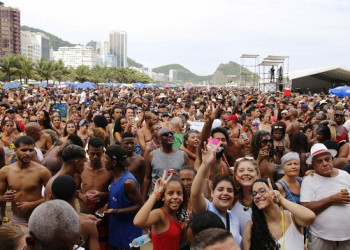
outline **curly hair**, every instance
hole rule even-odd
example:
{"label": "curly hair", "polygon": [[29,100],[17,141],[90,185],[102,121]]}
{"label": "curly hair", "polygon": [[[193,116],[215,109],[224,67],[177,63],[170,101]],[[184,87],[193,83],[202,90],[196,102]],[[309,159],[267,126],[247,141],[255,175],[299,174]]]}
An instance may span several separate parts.
{"label": "curly hair", "polygon": [[102,128],[98,127],[97,128],[93,128],[91,131],[93,135],[92,137],[98,137],[104,141],[106,140],[106,134],[104,130]]}
{"label": "curly hair", "polygon": [[187,147],[187,141],[189,137],[190,134],[194,133],[198,134],[200,133],[196,130],[190,130],[186,132],[183,136],[183,145],[186,149]]}
{"label": "curly hair", "polygon": [[44,113],[44,117],[43,124],[44,129],[51,129],[51,122],[49,113],[45,110],[41,110],[38,112],[42,112]]}
{"label": "curly hair", "polygon": [[96,115],[93,119],[93,121],[96,127],[98,127],[105,128],[108,124],[108,122],[106,118],[102,115]]}
{"label": "curly hair", "polygon": [[[253,250],[267,250],[276,249],[277,245],[275,240],[268,228],[264,213],[256,206],[254,202],[252,202],[252,221],[251,236],[251,240],[250,238],[251,244],[250,249]],[[258,182],[262,182],[266,184],[268,187],[268,183],[267,180],[263,179],[259,179],[255,181],[253,185]],[[272,185],[274,190],[278,190],[278,188],[273,182]]]}
{"label": "curly hair", "polygon": [[[253,136],[251,140],[251,152],[255,160],[257,160],[261,146],[262,137],[265,136],[270,136],[271,139],[272,137],[269,131],[259,130]],[[271,146],[269,154],[269,158],[270,160],[273,159],[274,155],[273,144],[271,144]]]}

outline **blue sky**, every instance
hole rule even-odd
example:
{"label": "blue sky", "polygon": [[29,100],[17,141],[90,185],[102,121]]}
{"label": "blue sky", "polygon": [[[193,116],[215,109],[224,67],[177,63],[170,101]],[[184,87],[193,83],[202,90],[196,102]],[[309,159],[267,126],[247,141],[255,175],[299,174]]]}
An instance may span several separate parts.
{"label": "blue sky", "polygon": [[339,65],[350,69],[350,1],[346,0],[259,0],[179,0],[175,1],[163,0],[102,0],[98,1],[82,0],[61,1],[45,0],[12,0],[8,2],[4,1],[6,6],[16,7],[21,10],[21,24],[42,29],[70,42],[84,44],[91,40],[103,41],[108,39],[108,32],[112,30],[125,30],[128,34],[128,56],[146,66],[153,67],[174,63],[180,63],[196,74],[203,75],[212,74],[220,63],[226,63],[230,61],[241,62],[240,54],[260,54],[260,60],[269,55],[279,55],[290,56],[289,65],[290,71],[294,70]]}

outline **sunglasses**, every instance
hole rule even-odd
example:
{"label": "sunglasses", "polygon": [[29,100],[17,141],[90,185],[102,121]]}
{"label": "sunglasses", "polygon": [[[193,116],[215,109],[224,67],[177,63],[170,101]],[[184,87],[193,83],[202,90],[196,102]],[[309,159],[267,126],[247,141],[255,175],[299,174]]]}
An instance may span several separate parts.
{"label": "sunglasses", "polygon": [[261,141],[261,144],[267,145],[268,143],[272,144],[273,143],[273,139],[265,139]]}
{"label": "sunglasses", "polygon": [[236,162],[247,161],[254,161],[254,158],[252,157],[240,157],[242,158],[238,158],[236,161]]}
{"label": "sunglasses", "polygon": [[29,119],[29,117],[24,116],[21,118],[25,119]]}
{"label": "sunglasses", "polygon": [[168,137],[169,135],[174,136],[174,132],[170,131],[165,133],[164,133],[160,136],[163,136]]}
{"label": "sunglasses", "polygon": [[267,190],[265,188],[261,188],[257,191],[253,191],[251,194],[252,198],[256,197],[257,194],[261,195],[259,196],[264,196],[266,194]]}
{"label": "sunglasses", "polygon": [[274,126],[273,129],[285,129],[281,126]]}

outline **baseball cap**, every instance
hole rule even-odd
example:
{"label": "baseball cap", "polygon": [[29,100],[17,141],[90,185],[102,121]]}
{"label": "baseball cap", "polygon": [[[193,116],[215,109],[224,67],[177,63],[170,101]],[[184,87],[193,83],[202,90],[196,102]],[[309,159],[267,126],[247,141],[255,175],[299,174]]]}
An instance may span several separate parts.
{"label": "baseball cap", "polygon": [[123,165],[125,167],[130,165],[130,164],[127,160],[127,152],[122,146],[118,145],[112,145],[107,148],[105,152],[110,158],[117,161],[117,163],[119,163]]}
{"label": "baseball cap", "polygon": [[170,116],[169,112],[164,111],[163,113],[162,111],[162,117],[166,116]]}
{"label": "baseball cap", "polygon": [[233,121],[238,122],[238,117],[235,115],[231,115],[227,117],[224,119],[227,121]]}
{"label": "baseball cap", "polygon": [[302,103],[301,108],[309,109],[309,108],[307,104],[303,104]]}

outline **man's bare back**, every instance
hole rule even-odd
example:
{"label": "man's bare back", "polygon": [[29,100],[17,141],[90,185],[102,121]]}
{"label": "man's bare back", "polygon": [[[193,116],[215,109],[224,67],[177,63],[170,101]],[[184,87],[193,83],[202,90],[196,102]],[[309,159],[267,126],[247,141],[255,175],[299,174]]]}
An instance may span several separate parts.
{"label": "man's bare back", "polygon": [[133,156],[127,158],[128,162],[129,160],[130,165],[128,168],[129,171],[134,175],[140,186],[142,186],[143,178],[144,180],[145,171],[145,167],[146,163],[144,158],[135,153],[133,153]]}

